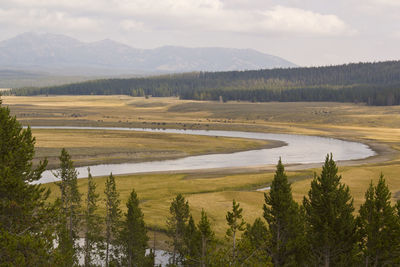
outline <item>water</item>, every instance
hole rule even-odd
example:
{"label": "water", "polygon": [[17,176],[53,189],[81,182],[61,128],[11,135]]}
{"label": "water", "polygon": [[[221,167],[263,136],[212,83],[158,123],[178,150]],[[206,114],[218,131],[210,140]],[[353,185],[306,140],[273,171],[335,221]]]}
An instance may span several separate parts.
{"label": "water", "polygon": [[254,190],[256,191],[266,191],[271,189],[271,187],[269,186],[267,187],[265,187]]}
{"label": "water", "polygon": [[[254,150],[225,154],[214,154],[197,156],[193,156],[172,160],[155,161],[139,163],[105,164],[90,166],[90,169],[93,176],[106,176],[111,172],[116,175],[148,172],[167,171],[177,171],[201,169],[242,167],[257,166],[269,164],[276,164],[280,156],[284,164],[296,164],[318,163],[323,162],[328,153],[333,153],[335,160],[352,160],[368,158],[376,154],[371,148],[364,144],[356,142],[352,142],[331,138],[290,134],[280,134],[249,132],[231,131],[203,130],[152,129],[126,128],[100,127],[51,127],[33,127],[31,128],[55,129],[109,130],[139,131],[213,136],[246,138],[250,139],[277,140],[285,143],[287,145],[275,148]],[[51,171],[45,171],[38,183],[45,183],[57,181]],[[77,167],[79,173],[78,178],[83,178],[87,177],[87,167]]]}
{"label": "water", "polygon": [[[171,253],[167,252],[168,251],[156,249],[154,255],[155,253],[155,259],[154,257],[155,265],[167,266],[170,256],[171,258]],[[96,255],[92,255],[92,262],[97,265],[101,266],[105,265],[105,261],[104,261],[100,259]],[[83,266],[84,264],[84,256],[83,252],[80,252],[78,256],[79,264]],[[84,238],[79,238],[77,242],[80,248],[84,248],[85,240]],[[150,253],[150,249],[146,249],[146,255]],[[55,245],[57,246],[57,241]],[[105,251],[102,252],[105,253]]]}

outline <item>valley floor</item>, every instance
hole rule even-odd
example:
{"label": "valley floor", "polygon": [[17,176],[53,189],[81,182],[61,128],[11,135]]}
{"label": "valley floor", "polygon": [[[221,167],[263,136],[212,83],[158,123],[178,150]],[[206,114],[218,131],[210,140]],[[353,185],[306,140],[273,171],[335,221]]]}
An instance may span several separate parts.
{"label": "valley floor", "polygon": [[[373,107],[360,104],[332,103],[328,102],[294,103],[255,103],[233,102],[224,103],[210,102],[184,101],[174,98],[134,98],[126,96],[79,96],[15,97],[2,97],[4,105],[8,105],[13,113],[23,125],[100,126],[154,128],[211,129],[282,133],[289,133],[324,136],[367,143],[378,152],[378,156],[359,161],[339,162],[339,171],[343,178],[342,181],[349,186],[354,199],[356,210],[364,200],[364,194],[371,180],[376,183],[382,171],[392,193],[392,201],[400,200],[400,106]],[[170,202],[177,193],[183,193],[188,200],[195,219],[199,219],[201,209],[205,208],[211,219],[217,236],[222,237],[226,230],[225,213],[230,208],[233,197],[240,203],[244,211],[244,218],[249,222],[262,215],[263,193],[255,190],[269,185],[274,175],[274,166],[262,166],[255,168],[208,170],[193,172],[155,173],[119,176],[116,179],[123,204],[133,187],[139,195],[147,224],[153,229],[165,229],[165,219],[168,214]],[[120,162],[132,160],[131,155],[142,149],[143,160],[157,159],[195,154],[202,154],[243,150],[274,145],[268,142],[226,138],[215,140],[211,138],[192,136],[184,140],[178,140],[172,136],[133,134],[122,133],[114,131],[80,131],[34,130],[33,134],[37,137],[38,157],[50,156],[52,166],[56,166],[56,156],[62,147],[70,148],[72,156],[76,156],[78,165],[113,160]],[[286,166],[295,199],[300,202],[310,189],[310,182],[315,172],[319,173],[321,165],[313,164]],[[104,176],[96,179],[100,194],[104,191]],[[52,200],[57,196],[58,190],[54,184],[48,184],[52,191]],[[87,184],[86,179],[81,179],[78,184],[83,193]],[[157,238],[161,243],[165,238],[161,234]]]}

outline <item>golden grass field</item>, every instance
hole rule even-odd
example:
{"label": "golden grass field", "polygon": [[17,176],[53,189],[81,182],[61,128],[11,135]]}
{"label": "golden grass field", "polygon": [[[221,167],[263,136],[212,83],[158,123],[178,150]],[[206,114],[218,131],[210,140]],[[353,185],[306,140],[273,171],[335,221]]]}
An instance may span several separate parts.
{"label": "golden grass field", "polygon": [[[168,215],[170,203],[173,197],[180,193],[184,194],[188,199],[195,219],[199,219],[199,215],[203,207],[209,214],[211,219],[215,225],[214,229],[221,237],[225,230],[225,212],[231,207],[232,199],[234,198],[239,201],[244,209],[244,213],[247,220],[251,221],[262,215],[263,192],[255,192],[255,189],[264,187],[272,181],[273,177],[273,173],[253,173],[225,175],[221,174],[215,176],[211,178],[207,175],[197,174],[181,174],[171,173],[166,174],[127,175],[116,177],[117,188],[120,193],[121,200],[127,200],[132,189],[135,188],[142,202],[141,207],[143,210],[147,224],[152,228],[160,229],[164,227],[165,220]],[[106,177],[96,178],[97,188],[100,193],[104,192]],[[48,184],[52,191],[51,201],[59,196],[56,184]],[[313,175],[308,171],[290,173],[293,176],[300,177]],[[82,194],[87,186],[87,179],[79,179],[79,184]],[[100,208],[104,209],[104,203],[102,203]]]}
{"label": "golden grass field", "polygon": [[47,157],[49,161],[49,167],[56,168],[59,164],[58,159],[61,149],[65,147],[74,159],[76,166],[83,166],[107,163],[140,162],[145,161],[171,159],[194,155],[217,153],[228,153],[252,149],[257,149],[274,145],[274,143],[262,140],[254,140],[235,138],[196,136],[177,134],[149,133],[139,132],[93,130],[72,130],[50,129],[31,129],[36,139],[36,156],[40,159]]}
{"label": "golden grass field", "polygon": [[[3,97],[3,104],[9,105],[11,110],[23,124],[36,125],[110,126],[133,127],[241,130],[246,131],[276,132],[326,136],[363,142],[379,147],[379,152],[387,156],[374,160],[355,162],[350,165],[341,165],[339,171],[354,197],[354,203],[357,210],[363,200],[364,194],[371,180],[377,181],[381,172],[385,175],[388,185],[392,192],[392,201],[400,199],[400,106],[372,107],[361,104],[319,102],[305,103],[255,103],[233,102],[224,103],[210,102],[184,101],[174,98],[134,98],[126,96],[65,96],[43,97],[9,97]],[[183,193],[189,201],[194,217],[198,219],[202,207],[208,212],[218,236],[222,237],[226,229],[225,220],[226,211],[230,208],[233,197],[244,207],[244,218],[249,222],[262,215],[263,193],[254,191],[256,188],[268,185],[273,177],[273,167],[263,169],[217,170],[199,172],[148,174],[119,176],[116,179],[123,204],[134,187],[142,201],[142,206],[147,224],[153,228],[164,229],[170,201],[178,193]],[[46,154],[46,145],[55,148],[65,147],[75,148],[90,147],[93,142],[94,153],[113,153],[123,148],[136,150],[146,143],[155,144],[145,147],[148,153],[160,154],[160,144],[167,145],[169,138],[147,134],[143,137],[110,131],[102,132],[73,131],[55,134],[55,130],[35,130],[40,156]],[[185,140],[170,143],[170,150],[183,154],[217,152],[231,149],[236,150],[267,145],[263,143],[250,143],[243,140],[221,140],[205,139],[200,141],[200,137],[192,136]],[[320,168],[304,166],[298,169],[290,167],[288,173],[295,199],[300,202],[307,193],[314,172],[319,172]],[[96,178],[99,192],[103,192],[105,178]],[[110,146],[97,146],[101,140],[114,140]],[[82,178],[79,182],[80,189],[84,192],[87,181]],[[53,189],[52,199],[58,194],[55,185],[45,185]],[[84,157],[90,154],[84,150],[81,154],[71,154]],[[218,142],[222,147],[216,151],[213,142]],[[186,147],[194,142],[198,142],[200,146]],[[392,153],[384,154],[392,148]]]}

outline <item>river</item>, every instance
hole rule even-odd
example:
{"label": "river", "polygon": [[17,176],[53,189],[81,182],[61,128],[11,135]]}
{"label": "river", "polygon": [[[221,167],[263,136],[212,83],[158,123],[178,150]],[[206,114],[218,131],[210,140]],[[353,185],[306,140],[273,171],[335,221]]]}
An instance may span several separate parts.
{"label": "river", "polygon": [[[30,128],[37,129],[66,129],[136,131],[185,134],[228,137],[283,141],[286,145],[274,148],[253,150],[224,154],[214,154],[195,156],[191,156],[178,159],[137,163],[105,164],[90,166],[90,169],[93,176],[106,176],[111,172],[115,175],[149,172],[168,171],[176,171],[218,168],[243,167],[257,166],[271,164],[276,164],[280,156],[284,164],[291,164],[295,163],[302,164],[323,162],[328,153],[332,153],[336,161],[363,159],[373,156],[376,154],[370,147],[362,143],[346,141],[332,138],[291,134],[280,134],[251,132],[208,130],[155,129],[100,127],[58,127],[54,126],[44,127],[38,126]],[[51,171],[45,171],[38,183],[45,183],[57,181]],[[77,168],[78,173],[78,178],[83,178],[87,177],[87,166]]]}

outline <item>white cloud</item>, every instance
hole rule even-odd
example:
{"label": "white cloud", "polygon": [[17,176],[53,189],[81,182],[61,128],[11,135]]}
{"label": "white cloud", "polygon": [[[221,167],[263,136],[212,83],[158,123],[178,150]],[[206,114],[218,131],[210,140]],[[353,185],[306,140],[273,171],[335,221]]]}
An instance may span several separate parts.
{"label": "white cloud", "polygon": [[134,20],[126,19],[127,20],[122,20],[120,23],[121,28],[126,31],[142,31],[146,30],[146,29],[143,23]]}
{"label": "white cloud", "polygon": [[[348,34],[353,32],[347,24],[333,14],[322,14],[301,9],[281,6],[276,6],[257,10],[238,8],[228,8],[219,0],[132,0],[60,0],[56,1],[50,0],[9,0],[8,5],[22,13],[29,13],[25,20],[28,25],[30,19],[34,25],[45,27],[46,23],[52,24],[52,20],[65,26],[73,27],[81,25],[87,28],[93,27],[97,21],[119,25],[122,30],[139,31],[146,29],[174,31],[184,30],[197,31],[221,31],[260,34],[271,32],[275,33],[279,32],[312,35],[339,35]],[[45,14],[39,16],[32,14],[32,10]]]}
{"label": "white cloud", "polygon": [[[392,58],[399,58],[398,41],[400,37],[399,29],[400,15],[400,0],[340,0],[332,1],[308,0],[190,0],[0,0],[0,39],[6,39],[27,31],[50,32],[64,34],[86,41],[92,41],[108,38],[126,43],[136,47],[153,47],[167,44],[189,46],[225,46],[245,48],[251,47],[265,52],[286,57],[300,64],[324,64],[345,62],[357,60]],[[338,57],[323,57],[327,54]]]}
{"label": "white cloud", "polygon": [[373,3],[378,4],[389,6],[396,6],[400,7],[400,1],[398,0],[372,0]]}
{"label": "white cloud", "polygon": [[396,30],[398,31],[393,31],[391,35],[391,37],[395,39],[399,39],[400,41],[400,30]]}
{"label": "white cloud", "polygon": [[27,30],[41,29],[46,30],[92,30],[98,28],[98,23],[94,20],[84,16],[72,16],[69,14],[61,11],[51,12],[44,9],[34,9],[24,10],[14,9],[8,10],[0,9],[0,23],[3,25],[7,25],[15,27],[25,28]]}
{"label": "white cloud", "polygon": [[262,26],[270,30],[289,32],[322,35],[333,35],[352,34],[356,32],[349,27],[349,26],[335,15],[325,15],[314,12],[296,8],[292,8],[280,6],[277,6],[270,10],[262,12],[264,18],[262,22]]}
{"label": "white cloud", "polygon": [[[161,2],[154,0],[149,0],[142,2],[138,1],[120,2],[120,9],[140,17],[145,20],[149,20],[145,16],[153,17],[157,22],[161,22],[162,27],[188,28],[212,31],[225,31],[251,33],[280,32],[313,34],[318,35],[337,35],[354,33],[346,23],[336,16],[331,14],[326,15],[297,8],[292,8],[281,6],[276,6],[269,9],[260,10],[226,9],[222,3],[218,0],[204,0],[200,1],[192,0],[166,0]],[[151,24],[155,21],[147,21]]]}

